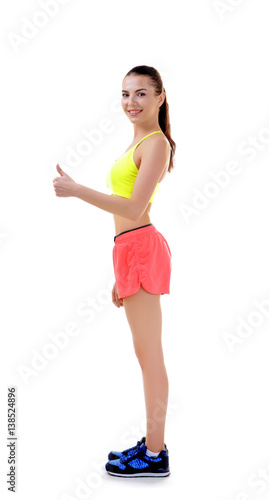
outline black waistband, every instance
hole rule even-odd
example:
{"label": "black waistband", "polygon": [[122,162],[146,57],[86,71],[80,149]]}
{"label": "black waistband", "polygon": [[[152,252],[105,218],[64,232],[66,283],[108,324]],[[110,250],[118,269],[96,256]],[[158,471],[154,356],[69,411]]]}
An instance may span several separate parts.
{"label": "black waistband", "polygon": [[115,236],[114,237],[114,241],[115,243],[115,239],[122,234],[139,229],[143,227],[146,227],[154,224],[150,223],[148,224],[147,224],[143,226],[138,227],[133,229],[124,231]]}

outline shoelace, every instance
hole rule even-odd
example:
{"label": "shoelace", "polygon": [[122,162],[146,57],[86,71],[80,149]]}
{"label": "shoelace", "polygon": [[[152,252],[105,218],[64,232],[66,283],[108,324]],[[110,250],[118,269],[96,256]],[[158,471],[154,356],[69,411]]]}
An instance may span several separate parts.
{"label": "shoelace", "polygon": [[140,441],[137,441],[137,443],[135,447],[132,447],[126,450],[125,450],[122,452],[123,456],[133,452],[135,453],[138,447],[140,447],[141,444]]}
{"label": "shoelace", "polygon": [[139,445],[137,445],[135,449],[132,451],[134,452],[128,455],[124,455],[120,457],[120,462],[124,464],[129,462],[127,461],[129,461],[133,460],[134,456],[134,454],[137,458],[143,455],[142,447]]}

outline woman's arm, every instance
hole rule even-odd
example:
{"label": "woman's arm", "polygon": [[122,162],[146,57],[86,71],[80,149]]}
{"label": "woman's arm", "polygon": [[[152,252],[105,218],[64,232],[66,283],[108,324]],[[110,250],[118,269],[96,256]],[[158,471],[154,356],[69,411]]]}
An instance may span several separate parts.
{"label": "woman's arm", "polygon": [[132,220],[136,220],[133,200],[130,198],[126,198],[115,196],[108,195],[104,193],[94,190],[83,185],[77,184],[74,196],[88,203],[106,211]]}
{"label": "woman's arm", "polygon": [[56,167],[61,177],[58,177],[53,180],[55,191],[57,196],[74,196],[103,210],[129,219],[135,221],[139,219],[144,213],[160,177],[168,161],[170,154],[170,146],[167,140],[161,137],[148,141],[147,148],[143,152],[140,165],[133,189],[131,198],[127,198],[105,194],[82,185],[78,184],[62,170],[58,163]]}
{"label": "woman's arm", "polygon": [[137,215],[136,203],[130,198],[125,198],[116,196],[112,196],[92,189],[77,183],[60,168],[59,164],[57,164],[56,168],[60,176],[55,178],[53,181],[56,196],[63,197],[76,197],[82,200],[106,211],[132,220],[137,220]]}

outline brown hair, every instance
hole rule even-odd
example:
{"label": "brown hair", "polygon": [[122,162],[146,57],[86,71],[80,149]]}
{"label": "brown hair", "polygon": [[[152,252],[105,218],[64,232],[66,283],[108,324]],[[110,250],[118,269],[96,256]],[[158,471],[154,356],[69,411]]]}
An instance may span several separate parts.
{"label": "brown hair", "polygon": [[[170,161],[168,169],[169,173],[173,167],[174,169],[174,156],[176,148],[176,144],[171,136],[171,130],[169,112],[169,107],[165,93],[165,98],[163,103],[160,107],[159,116],[158,118],[160,127],[170,143],[171,149]],[[155,89],[155,92],[158,96],[164,90],[163,83],[160,75],[158,71],[153,67],[143,65],[134,67],[124,76],[126,77],[132,74],[143,75],[149,76]]]}

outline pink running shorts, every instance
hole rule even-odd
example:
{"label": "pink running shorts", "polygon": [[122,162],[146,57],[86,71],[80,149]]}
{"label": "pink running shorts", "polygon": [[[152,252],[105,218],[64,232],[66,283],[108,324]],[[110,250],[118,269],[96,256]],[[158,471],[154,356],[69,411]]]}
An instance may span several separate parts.
{"label": "pink running shorts", "polygon": [[147,292],[154,294],[170,294],[171,260],[172,254],[169,246],[163,235],[157,230],[153,223],[120,233],[114,237],[113,256],[113,264],[115,277],[119,298],[127,297],[137,292],[140,287],[140,282]]}

